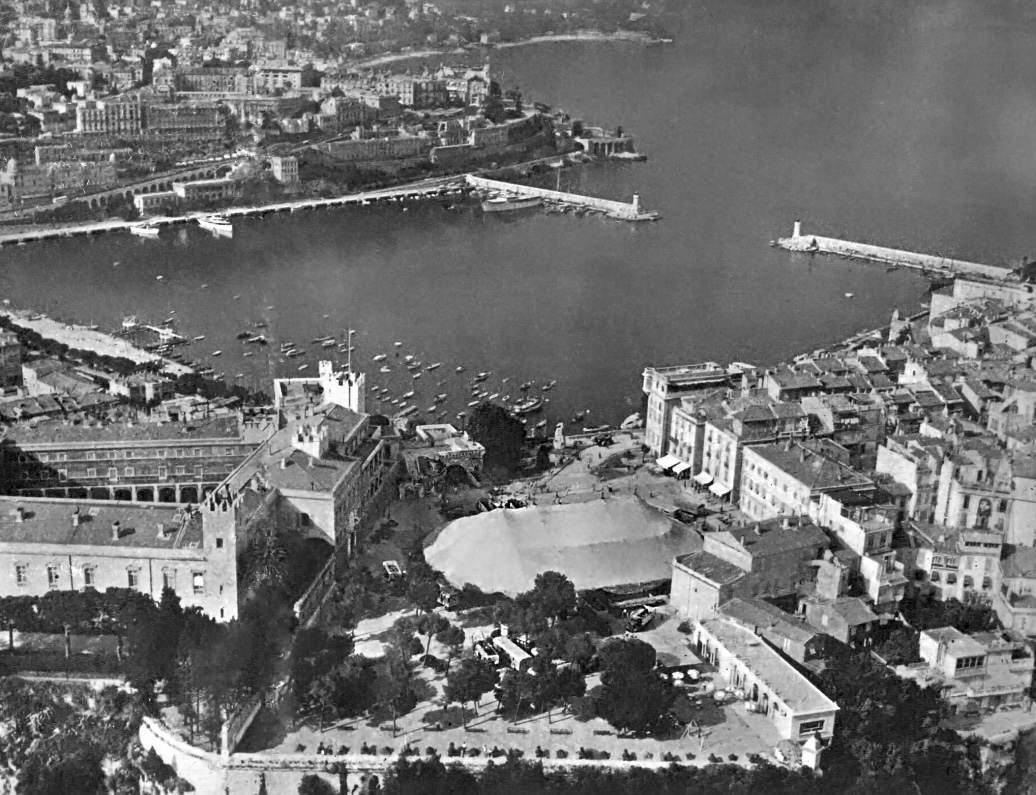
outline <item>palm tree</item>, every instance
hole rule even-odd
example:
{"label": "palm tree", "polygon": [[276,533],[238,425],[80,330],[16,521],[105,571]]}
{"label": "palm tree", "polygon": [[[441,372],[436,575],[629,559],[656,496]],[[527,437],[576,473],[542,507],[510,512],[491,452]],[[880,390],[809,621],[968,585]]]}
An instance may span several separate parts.
{"label": "palm tree", "polygon": [[269,528],[254,537],[246,550],[248,579],[253,586],[268,583],[277,586],[287,585],[288,574],[286,561],[288,554],[287,549],[279,533],[273,528]]}

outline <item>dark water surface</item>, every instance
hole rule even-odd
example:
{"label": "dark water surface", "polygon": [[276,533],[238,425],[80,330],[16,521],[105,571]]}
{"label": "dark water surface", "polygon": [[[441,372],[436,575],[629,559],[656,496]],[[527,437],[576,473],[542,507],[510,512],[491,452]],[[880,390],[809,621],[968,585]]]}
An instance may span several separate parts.
{"label": "dark water surface", "polygon": [[[501,378],[558,380],[547,415],[565,417],[589,407],[595,420],[615,423],[639,404],[639,374],[645,364],[741,360],[765,365],[885,322],[893,306],[915,311],[927,284],[907,273],[832,259],[799,259],[767,247],[799,215],[809,231],[985,261],[1021,258],[1035,248],[1036,164],[1036,41],[1033,14],[1025,3],[710,0],[690,5],[673,44],[650,46],[622,43],[545,44],[497,52],[492,59],[504,82],[590,122],[624,125],[651,160],[638,164],[609,163],[563,173],[564,188],[619,199],[640,190],[644,205],[665,215],[660,223],[638,226],[592,218],[532,215],[507,219],[447,211],[438,206],[312,212],[236,222],[234,240],[217,240],[196,228],[163,232],[160,242],[119,234],[4,249],[0,257],[0,294],[16,306],[41,310],[65,319],[115,328],[125,314],[157,321],[175,309],[182,334],[208,336],[188,352],[201,360],[221,348],[215,367],[253,386],[319,358],[312,337],[358,328],[356,360],[369,372],[368,383],[391,385],[393,396],[413,387],[422,408],[443,391],[452,416],[470,399],[464,379],[473,371],[492,370],[491,392],[514,392]],[[275,342],[290,338],[308,349],[308,357],[281,362],[262,354],[246,358],[234,334],[264,318]],[[377,353],[393,354],[395,339],[427,363],[443,362],[443,368],[413,383],[400,365],[384,377],[369,360]],[[452,373],[458,363],[469,368],[464,378]]]}

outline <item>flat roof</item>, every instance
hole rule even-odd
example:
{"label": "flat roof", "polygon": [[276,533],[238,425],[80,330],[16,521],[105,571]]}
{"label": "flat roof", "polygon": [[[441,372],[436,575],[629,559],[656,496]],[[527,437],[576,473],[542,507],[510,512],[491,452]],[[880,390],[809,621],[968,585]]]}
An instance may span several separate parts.
{"label": "flat roof", "polygon": [[[202,518],[199,512],[186,513],[181,506],[158,503],[7,497],[0,497],[0,542],[41,545],[79,545],[118,548],[153,548],[180,549],[202,542]],[[118,520],[121,528],[119,540],[113,539],[112,524]],[[80,513],[80,525],[72,526],[72,514],[77,507]],[[17,521],[17,510],[20,506],[23,510],[23,521]],[[170,532],[166,535],[158,533],[160,524]],[[182,536],[177,532],[182,524],[186,525]]]}
{"label": "flat roof", "polygon": [[57,419],[38,422],[33,425],[24,424],[8,426],[6,439],[19,447],[31,449],[41,445],[68,446],[81,445],[90,446],[130,443],[169,442],[190,442],[206,440],[240,440],[242,433],[237,415],[223,415],[202,419],[192,419],[186,422],[138,422],[125,419],[110,422],[72,423]]}
{"label": "flat roof", "polygon": [[704,629],[733,656],[775,692],[793,713],[809,714],[839,710],[838,705],[802,676],[773,649],[752,632],[728,621],[717,618],[699,622]]}
{"label": "flat roof", "polygon": [[835,488],[849,488],[867,486],[873,484],[871,480],[851,469],[821,455],[799,444],[793,445],[787,448],[782,444],[747,447],[744,452],[758,455],[769,463],[813,490],[823,490]]}
{"label": "flat roof", "polygon": [[676,557],[676,563],[719,585],[729,584],[745,576],[746,571],[712,554],[704,551],[700,551]]}

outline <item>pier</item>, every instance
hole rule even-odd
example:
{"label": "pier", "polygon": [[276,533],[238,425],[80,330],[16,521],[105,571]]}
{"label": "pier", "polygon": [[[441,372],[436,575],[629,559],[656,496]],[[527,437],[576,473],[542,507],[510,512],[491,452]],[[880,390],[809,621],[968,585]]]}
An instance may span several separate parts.
{"label": "pier", "polygon": [[773,245],[788,251],[812,254],[827,254],[899,268],[918,270],[928,274],[950,276],[978,276],[1000,280],[1007,278],[1013,272],[1009,268],[861,243],[809,234],[802,234],[801,221],[794,221],[792,237],[775,240]]}
{"label": "pier", "polygon": [[633,201],[629,203],[586,196],[553,190],[495,180],[469,174],[465,177],[470,188],[523,198],[538,198],[549,204],[577,209],[601,212],[612,218],[629,221],[657,220],[660,216],[656,213],[643,211],[640,206],[638,194],[634,194]]}

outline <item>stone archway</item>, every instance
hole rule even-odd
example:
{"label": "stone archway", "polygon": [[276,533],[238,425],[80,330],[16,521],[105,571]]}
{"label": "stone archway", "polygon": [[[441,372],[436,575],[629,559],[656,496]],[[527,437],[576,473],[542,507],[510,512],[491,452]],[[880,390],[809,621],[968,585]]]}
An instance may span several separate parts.
{"label": "stone archway", "polygon": [[112,499],[110,489],[106,487],[92,487],[89,491],[89,499],[108,500]]}
{"label": "stone archway", "polygon": [[154,502],[154,490],[148,486],[143,488],[139,488],[136,493],[136,501],[141,502]]}
{"label": "stone archway", "polygon": [[89,499],[89,493],[88,489],[80,487],[72,487],[68,489],[68,497],[71,499]]}
{"label": "stone archway", "polygon": [[161,487],[158,492],[158,501],[162,503],[173,503],[177,502],[176,491],[175,487],[169,486]]}
{"label": "stone archway", "polygon": [[133,498],[131,489],[125,488],[115,488],[113,494],[113,499],[119,501],[132,501]]}
{"label": "stone archway", "polygon": [[189,502],[192,503],[199,503],[199,498],[197,486],[188,485],[180,488],[180,497],[179,501],[185,503]]}

